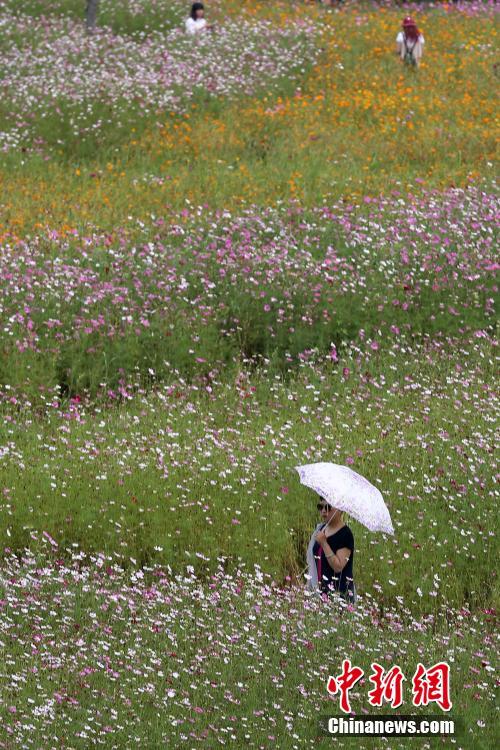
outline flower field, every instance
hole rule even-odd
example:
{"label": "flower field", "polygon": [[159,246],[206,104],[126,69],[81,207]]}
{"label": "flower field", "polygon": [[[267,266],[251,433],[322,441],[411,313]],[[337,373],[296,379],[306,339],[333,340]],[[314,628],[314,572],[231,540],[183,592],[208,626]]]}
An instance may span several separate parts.
{"label": "flower field", "polygon": [[[167,28],[162,27],[152,9],[167,4],[171,10],[176,4],[163,0],[151,5],[151,14],[141,19],[149,34],[126,36],[123,25],[114,25],[118,36],[100,32],[86,42],[74,18],[78,1],[53,0],[52,7],[72,6],[60,20],[42,21],[18,14],[15,28],[5,22],[1,45],[6,49],[0,70],[10,84],[0,106],[0,127],[5,166],[1,179],[0,235],[22,237],[47,228],[67,231],[94,224],[108,232],[164,213],[168,207],[184,209],[187,201],[224,210],[246,204],[268,205],[294,197],[313,207],[331,197],[360,198],[393,189],[443,188],[493,176],[497,145],[495,134],[496,88],[494,3],[466,3],[458,9],[445,6],[420,14],[418,21],[429,42],[418,76],[409,74],[396,64],[393,45],[401,19],[400,8],[354,4],[342,12],[326,12],[314,3],[251,3],[215,5],[212,12],[220,27],[211,44],[202,41],[203,58],[180,38],[171,46],[169,34],[177,40],[182,14]],[[235,62],[239,42],[253,57]],[[29,40],[23,29],[29,23],[34,55],[25,55]],[[259,96],[243,96],[249,85],[259,84]],[[96,87],[88,70],[91,59],[102,62],[94,71]],[[116,23],[104,10],[114,4],[103,0],[103,20]],[[2,0],[7,16],[19,3]],[[261,38],[250,31],[254,23],[266,31]],[[233,29],[235,8],[242,14],[242,22]],[[94,87],[93,95],[81,102],[79,97]],[[40,8],[40,3],[26,0],[27,7]],[[219,50],[231,65],[220,64]],[[55,51],[47,43],[57,35]]]}
{"label": "flower field", "polygon": [[[0,0],[0,733],[0,748],[106,748],[327,747],[335,740],[319,733],[318,718],[339,713],[338,697],[328,694],[326,684],[347,656],[366,673],[350,694],[354,715],[389,714],[393,708],[368,704],[370,664],[400,665],[407,678],[402,713],[438,714],[438,706],[412,708],[410,679],[418,664],[450,663],[455,738],[335,738],[345,748],[491,748],[496,745],[498,668],[498,466],[497,342],[498,248],[496,7],[490,2],[411,4],[426,41],[422,66],[416,71],[403,69],[392,48],[405,9],[391,3],[347,2],[330,10],[315,2],[213,2],[206,7],[215,31],[191,40],[182,31],[189,4],[179,0],[101,0],[98,29],[87,36],[78,0]],[[392,516],[395,537],[373,534],[353,519],[357,607],[328,602],[304,592],[305,553],[317,516],[314,494],[299,484],[294,466],[319,460],[347,464],[379,486]]]}
{"label": "flower field", "polygon": [[[3,42],[2,70],[6,126],[0,145],[2,151],[36,152],[46,158],[61,145],[72,154],[86,145],[87,141],[99,139],[105,130],[123,131],[126,122],[128,135],[133,124],[169,113],[183,112],[197,94],[218,97],[233,97],[238,91],[250,95],[265,82],[268,87],[277,79],[293,76],[307,60],[314,59],[315,49],[309,41],[312,31],[303,24],[277,29],[266,20],[224,27],[215,35],[193,41],[180,29],[138,37],[114,35],[104,30],[90,37],[85,32],[80,22],[62,18],[49,24],[39,22],[23,45],[18,39],[25,40],[33,22],[28,16],[6,15],[3,20],[7,32]],[[51,114],[58,114],[56,128]]]}
{"label": "flower field", "polygon": [[[9,577],[9,595],[1,602],[5,631],[0,636],[9,656],[1,672],[9,687],[5,692],[5,747],[132,747],[135,743],[147,747],[245,746],[258,748],[315,746],[320,744],[315,734],[317,717],[332,712],[332,701],[324,689],[336,650],[344,643],[356,654],[356,662],[368,672],[371,660],[408,665],[407,674],[419,660],[428,664],[447,657],[461,686],[461,709],[466,702],[472,731],[486,738],[478,747],[491,747],[495,736],[485,724],[484,705],[494,701],[495,640],[488,634],[493,618],[463,608],[453,622],[446,611],[437,614],[448,622],[448,632],[436,632],[433,615],[417,620],[406,610],[386,611],[383,624],[370,596],[365,607],[348,616],[276,585],[259,570],[238,570],[229,581],[221,565],[203,589],[188,570],[182,577],[148,569],[127,575],[104,555],[88,557],[74,550],[67,563],[32,555],[5,561],[4,574]],[[374,712],[365,699],[368,688],[366,677],[350,697],[361,715]],[[338,747],[371,748],[373,740],[339,740]],[[471,747],[465,721],[456,746]],[[391,742],[391,747],[408,747],[409,739]],[[431,742],[417,740],[427,748]]]}
{"label": "flower field", "polygon": [[131,236],[125,229],[112,234],[62,235],[56,231],[17,243],[5,243],[1,262],[4,324],[0,337],[3,352],[1,398],[13,401],[16,389],[38,399],[103,395],[114,400],[136,381],[163,380],[171,363],[185,376],[214,377],[223,370],[239,367],[240,356],[269,358],[279,373],[319,352],[329,352],[334,364],[344,344],[360,335],[370,348],[379,348],[379,342],[409,334],[452,334],[493,327],[497,264],[495,250],[497,212],[495,195],[470,187],[420,195],[406,202],[397,195],[354,203],[339,202],[308,210],[295,203],[286,207],[249,209],[237,214],[190,209],[159,219]]}

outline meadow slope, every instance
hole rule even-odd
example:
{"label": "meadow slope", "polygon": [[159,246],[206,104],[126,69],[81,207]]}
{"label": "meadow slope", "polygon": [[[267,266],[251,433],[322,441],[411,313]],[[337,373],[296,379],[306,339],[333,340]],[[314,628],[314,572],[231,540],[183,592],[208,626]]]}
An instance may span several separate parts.
{"label": "meadow slope", "polygon": [[[355,715],[394,711],[368,702],[370,664],[400,665],[405,675],[403,713],[443,713],[437,704],[412,707],[411,678],[418,664],[450,663],[454,748],[489,750],[496,745],[498,666],[497,312],[498,228],[495,5],[491,3],[421,4],[410,6],[427,40],[421,69],[405,70],[394,54],[394,39],[407,5],[348,2],[330,11],[313,2],[211,2],[208,11],[218,31],[194,41],[181,32],[187,5],[179,0],[101,0],[99,29],[87,37],[78,0],[0,0],[0,412],[0,748],[112,748],[327,747],[332,739],[320,734],[317,718],[339,713],[338,698],[326,693],[328,675],[338,674],[345,655],[366,672],[350,696]],[[371,534],[354,520],[357,609],[304,593],[305,549],[317,517],[315,496],[298,483],[295,465],[324,460],[347,464],[380,487],[392,515],[396,535]],[[448,739],[335,739],[338,748],[438,748]]]}

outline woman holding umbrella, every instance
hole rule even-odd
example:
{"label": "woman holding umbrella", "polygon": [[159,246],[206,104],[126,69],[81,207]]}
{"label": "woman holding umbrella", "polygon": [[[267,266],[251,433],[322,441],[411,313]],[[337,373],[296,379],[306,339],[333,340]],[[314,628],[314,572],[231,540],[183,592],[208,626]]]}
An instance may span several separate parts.
{"label": "woman holding umbrella", "polygon": [[342,511],[346,512],[370,530],[394,534],[391,518],[380,491],[365,478],[348,467],[325,462],[296,467],[302,484],[314,490],[321,499],[317,506],[322,516],[322,522],[317,525],[311,537],[307,551],[308,573],[308,588],[325,592],[334,590],[353,604],[357,598],[353,577],[354,539],[351,529],[342,521]]}
{"label": "woman holding umbrella", "polygon": [[353,577],[354,539],[351,529],[344,523],[341,511],[329,505],[325,499],[320,496],[320,502],[316,505],[322,516],[322,523],[315,529],[310,544],[316,570],[316,579],[322,592],[325,593],[338,592],[347,602],[354,603],[356,599],[355,587]]}

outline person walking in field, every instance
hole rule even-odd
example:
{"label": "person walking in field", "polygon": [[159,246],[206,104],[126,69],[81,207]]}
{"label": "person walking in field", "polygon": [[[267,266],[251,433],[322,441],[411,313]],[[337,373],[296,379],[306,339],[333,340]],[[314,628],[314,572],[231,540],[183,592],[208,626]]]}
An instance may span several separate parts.
{"label": "person walking in field", "polygon": [[354,604],[356,600],[356,591],[353,578],[354,539],[351,529],[344,523],[341,511],[328,504],[324,498],[320,498],[317,507],[321,514],[322,522],[316,526],[310,541],[307,553],[309,572],[309,587],[314,589],[317,585],[320,591],[326,594],[337,592],[347,602]]}
{"label": "person walking in field", "polygon": [[420,63],[423,51],[424,39],[415,22],[411,17],[407,17],[403,20],[402,29],[398,34],[396,39],[397,53],[403,62],[418,67]]}
{"label": "person walking in field", "polygon": [[314,491],[320,497],[316,507],[321,514],[321,523],[317,524],[311,536],[307,550],[307,589],[324,594],[340,595],[347,603],[352,605],[356,602],[357,594],[353,576],[353,564],[355,547],[353,533],[343,520],[343,511],[372,531],[381,531],[387,534],[394,534],[394,529],[387,506],[379,489],[364,477],[347,466],[337,464],[330,462],[317,462],[294,467],[299,474],[301,484]]}
{"label": "person walking in field", "polygon": [[195,2],[192,6],[190,16],[185,23],[186,32],[191,35],[194,35],[211,29],[213,25],[208,24],[204,16],[204,5],[200,2]]}

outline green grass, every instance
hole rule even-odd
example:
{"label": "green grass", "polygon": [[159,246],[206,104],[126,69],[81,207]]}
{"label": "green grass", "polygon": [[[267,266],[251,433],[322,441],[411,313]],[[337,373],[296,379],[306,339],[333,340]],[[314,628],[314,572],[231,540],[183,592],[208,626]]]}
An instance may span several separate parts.
{"label": "green grass", "polygon": [[[319,232],[297,230],[297,223],[315,224],[315,206],[355,205],[353,220],[368,220],[373,208],[362,197],[384,193],[415,207],[428,188],[479,183],[494,194],[494,28],[491,17],[435,8],[418,12],[428,42],[422,67],[415,76],[398,66],[391,47],[404,10],[359,3],[338,14],[306,3],[225,3],[210,8],[215,17],[269,17],[281,24],[287,12],[319,24],[320,64],[304,66],[300,79],[264,84],[254,97],[211,98],[199,90],[186,114],[140,112],[133,102],[122,101],[118,123],[102,99],[90,113],[62,102],[43,119],[31,111],[27,126],[47,144],[51,154],[14,150],[1,154],[0,236],[14,268],[24,252],[27,260],[2,301],[5,322],[0,332],[0,748],[158,748],[209,747],[283,748],[328,747],[438,750],[445,739],[333,739],[318,735],[317,718],[339,713],[338,702],[327,697],[326,682],[347,655],[368,674],[372,662],[401,666],[408,681],[418,663],[450,662],[456,750],[489,750],[498,745],[495,670],[498,666],[495,612],[499,605],[496,465],[496,281],[484,265],[495,240],[487,202],[472,205],[465,233],[447,234],[462,212],[447,214],[442,228],[460,258],[454,269],[421,268],[432,241],[417,239],[411,264],[399,263],[399,243],[368,252],[369,241],[353,250],[346,231],[332,221]],[[323,286],[313,305],[309,266],[254,286],[279,299],[267,313],[256,302],[253,287],[223,281],[216,261],[200,267],[192,256],[223,232],[224,218],[211,229],[192,220],[198,204],[238,212],[242,206],[266,207],[296,201],[284,233],[319,262],[331,246],[367,278],[355,294]],[[307,542],[318,519],[315,494],[301,486],[293,466],[323,460],[349,465],[380,486],[394,522],[395,537],[372,533],[348,517],[355,539],[354,573],[360,600],[355,612],[305,598],[301,588]],[[118,264],[113,282],[126,287],[141,314],[146,296],[135,289],[137,278],[152,295],[170,270],[190,280],[173,305],[150,315],[150,327],[111,339],[99,334],[71,335],[80,311],[118,326],[123,310],[100,300],[85,306],[86,284],[46,294],[62,263],[82,264],[105,281],[115,254],[150,244],[167,251],[168,263],[149,278],[147,261]],[[102,0],[99,25],[135,38],[182,25],[185,6],[160,0],[133,14],[132,4]],[[0,6],[31,17],[83,22],[84,0],[8,0]],[[44,36],[8,29],[0,45],[40,45]],[[41,351],[21,350],[30,337],[25,321],[11,322],[28,305]],[[351,697],[356,713],[396,713],[368,706],[366,680]],[[160,226],[178,223],[187,204],[186,245]],[[0,131],[18,127],[9,101],[0,102]],[[40,266],[55,264],[41,287],[33,284],[33,258]],[[430,210],[420,226],[430,237],[441,226]],[[393,225],[372,215],[371,241]],[[284,301],[294,306],[287,325],[280,325],[277,309]],[[257,255],[268,245],[258,233],[247,241]],[[414,713],[407,681],[402,713]],[[337,364],[325,357],[333,342],[338,350]],[[62,328],[45,329],[48,318],[60,319]],[[99,132],[78,133],[100,120]],[[202,329],[202,302],[211,309]],[[442,272],[447,282],[432,291]],[[84,236],[99,237],[85,247]]]}
{"label": "green grass", "polygon": [[[351,708],[357,714],[437,714],[456,721],[456,747],[489,750],[495,745],[494,675],[485,668],[495,665],[495,645],[491,617],[467,614],[420,621],[392,612],[381,613],[368,596],[357,613],[342,612],[339,607],[304,600],[302,596],[273,588],[267,576],[260,587],[242,565],[237,580],[213,583],[212,589],[202,588],[191,579],[156,578],[151,586],[121,573],[110,560],[82,559],[70,567],[55,568],[50,555],[38,553],[35,557],[26,556],[21,564],[9,562],[9,570],[15,582],[5,594],[4,615],[9,618],[10,630],[2,635],[2,718],[7,748],[25,740],[23,724],[30,723],[29,743],[41,749],[54,743],[79,750],[98,743],[110,748],[181,746],[202,740],[207,748],[224,744],[262,748],[330,747],[333,739],[319,733],[318,719],[339,714],[338,702],[326,694],[327,677],[339,674],[345,650],[366,675],[350,693]],[[448,716],[432,703],[424,709],[411,706],[411,678],[419,661],[427,668],[446,658],[451,662],[450,693],[453,705]],[[403,686],[404,705],[397,712],[389,706],[374,708],[367,703],[372,662],[401,667],[406,679]],[[338,737],[335,746],[365,750],[387,747],[387,740]],[[445,740],[438,738],[396,739],[389,739],[391,749],[412,747],[439,748]],[[79,564],[88,565],[86,579]]]}
{"label": "green grass", "polygon": [[[82,229],[92,223],[109,231],[126,223],[129,215],[148,222],[150,215],[164,215],[167,206],[184,207],[186,199],[219,208],[238,207],[245,204],[272,205],[278,201],[299,198],[305,205],[317,205],[331,197],[386,193],[391,189],[415,191],[422,184],[439,188],[465,184],[480,177],[491,182],[498,152],[492,124],[495,116],[495,77],[491,38],[491,18],[486,15],[466,16],[437,8],[421,14],[421,22],[430,42],[417,76],[401,68],[392,51],[393,38],[400,23],[400,8],[376,11],[371,5],[338,13],[324,13],[313,5],[277,3],[273,11],[279,20],[290,10],[293,17],[317,21],[322,52],[317,64],[306,68],[296,81],[263,86],[255,97],[219,98],[208,103],[205,95],[197,96],[187,117],[154,112],[134,120],[134,108],[124,104],[120,126],[106,118],[106,101],[97,114],[105,120],[98,133],[87,133],[85,144],[66,130],[69,113],[33,122],[34,130],[41,128],[52,149],[48,163],[38,155],[16,151],[3,155],[3,179],[9,196],[1,208],[2,229],[23,236],[39,224],[54,227],[68,226]],[[268,6],[244,5],[245,19],[270,13]],[[137,183],[145,174],[168,178],[162,186]],[[229,4],[231,20],[237,6]]]}
{"label": "green grass", "polygon": [[[31,531],[48,531],[63,548],[75,541],[89,552],[103,550],[143,564],[168,563],[177,569],[189,560],[203,578],[217,565],[211,551],[259,564],[279,580],[299,573],[304,564],[305,547],[316,518],[312,493],[300,487],[292,466],[315,460],[332,460],[343,464],[350,455],[357,470],[380,483],[395,521],[396,537],[385,540],[354,523],[358,561],[356,576],[361,591],[382,586],[384,600],[394,605],[399,594],[418,613],[446,602],[450,606],[494,607],[499,591],[494,577],[495,539],[488,534],[495,528],[494,488],[487,468],[493,439],[491,428],[494,406],[480,384],[492,380],[492,350],[487,342],[464,348],[471,374],[470,392],[457,374],[450,350],[424,358],[410,347],[393,356],[384,349],[360,368],[352,358],[337,368],[306,366],[288,383],[257,373],[244,386],[248,399],[230,383],[215,385],[213,394],[194,391],[179,380],[176,387],[137,399],[114,410],[91,414],[79,421],[71,418],[68,406],[47,421],[30,421],[29,412],[5,423],[2,442],[16,448],[4,457],[3,478],[5,488],[0,546],[18,551],[30,543]],[[464,457],[480,436],[482,444],[464,464]],[[356,374],[346,381],[341,372],[347,364]],[[418,389],[403,389],[407,376],[419,385]],[[195,552],[209,553],[210,563],[196,559]],[[484,484],[476,497],[475,472]],[[434,592],[434,574],[443,580]],[[383,378],[384,390],[380,392],[376,384]]]}
{"label": "green grass", "polygon": [[[256,229],[257,212],[251,212],[240,230],[231,229],[231,242],[237,254],[244,251],[243,228],[252,234],[249,272],[240,261],[222,278],[216,251],[203,260],[191,251],[190,236],[196,236],[196,247],[220,246],[224,223],[209,214],[203,219],[176,214],[164,228],[133,225],[125,231],[95,239],[93,250],[82,261],[81,238],[41,240],[41,250],[20,260],[13,252],[10,269],[23,275],[34,263],[42,274],[48,266],[53,270],[30,299],[6,282],[5,313],[12,322],[21,306],[29,303],[29,316],[38,337],[36,347],[18,348],[29,334],[24,317],[0,331],[3,356],[0,360],[0,382],[24,393],[34,405],[40,405],[40,393],[57,389],[63,399],[85,394],[99,399],[131,377],[149,388],[153,369],[155,382],[168,381],[171,364],[188,381],[222,371],[227,381],[243,359],[269,360],[268,373],[289,377],[307,350],[326,354],[334,344],[340,352],[363,331],[366,339],[390,339],[398,329],[419,340],[426,336],[458,337],[466,331],[494,331],[497,292],[494,273],[464,273],[459,280],[447,262],[442,268],[439,252],[433,251],[433,263],[424,262],[428,239],[407,235],[415,256],[403,264],[399,252],[409,249],[403,239],[390,240],[373,252],[371,243],[379,241],[379,232],[391,232],[393,221],[409,222],[415,209],[422,236],[441,230],[450,244],[447,251],[456,252],[469,264],[460,209],[449,199],[441,206],[439,223],[428,216],[435,208],[410,208],[403,218],[394,218],[391,205],[380,210],[364,203],[347,217],[368,234],[366,241],[353,243],[347,230],[313,212],[296,208],[266,217],[271,235]],[[97,301],[88,302],[89,284],[78,282],[67,295],[59,269],[61,255],[77,275],[84,271],[92,275]],[[160,286],[165,275],[190,279],[187,288],[168,302],[155,303],[153,311],[146,298],[161,299]],[[287,259],[278,261],[281,272],[268,281],[267,242],[286,233],[287,240],[279,239],[280,247],[289,244]],[[321,265],[332,247],[350,270],[343,271],[346,288],[338,278],[327,284]],[[133,324],[123,326],[123,308],[100,296],[105,285],[117,287],[132,311]],[[122,247],[137,248],[154,247],[152,258],[137,257],[132,264]],[[489,229],[475,235],[470,251],[482,255]],[[467,208],[474,220],[488,211],[475,196]],[[105,326],[89,331],[77,321],[95,319],[102,315]],[[254,273],[260,278],[259,289],[272,303],[265,309],[250,278]],[[185,233],[174,236],[169,223],[185,223]],[[61,323],[50,329],[46,323],[52,319]],[[111,326],[116,335],[105,334]]]}
{"label": "green grass", "polygon": [[[146,34],[158,30],[164,31],[180,25],[183,20],[183,11],[186,6],[181,0],[154,0],[150,2],[135,3],[128,0],[101,0],[98,15],[98,27],[110,27],[115,34]],[[3,7],[17,14],[25,14],[36,18],[40,17],[53,18],[67,18],[84,23],[86,0],[3,0]]]}

